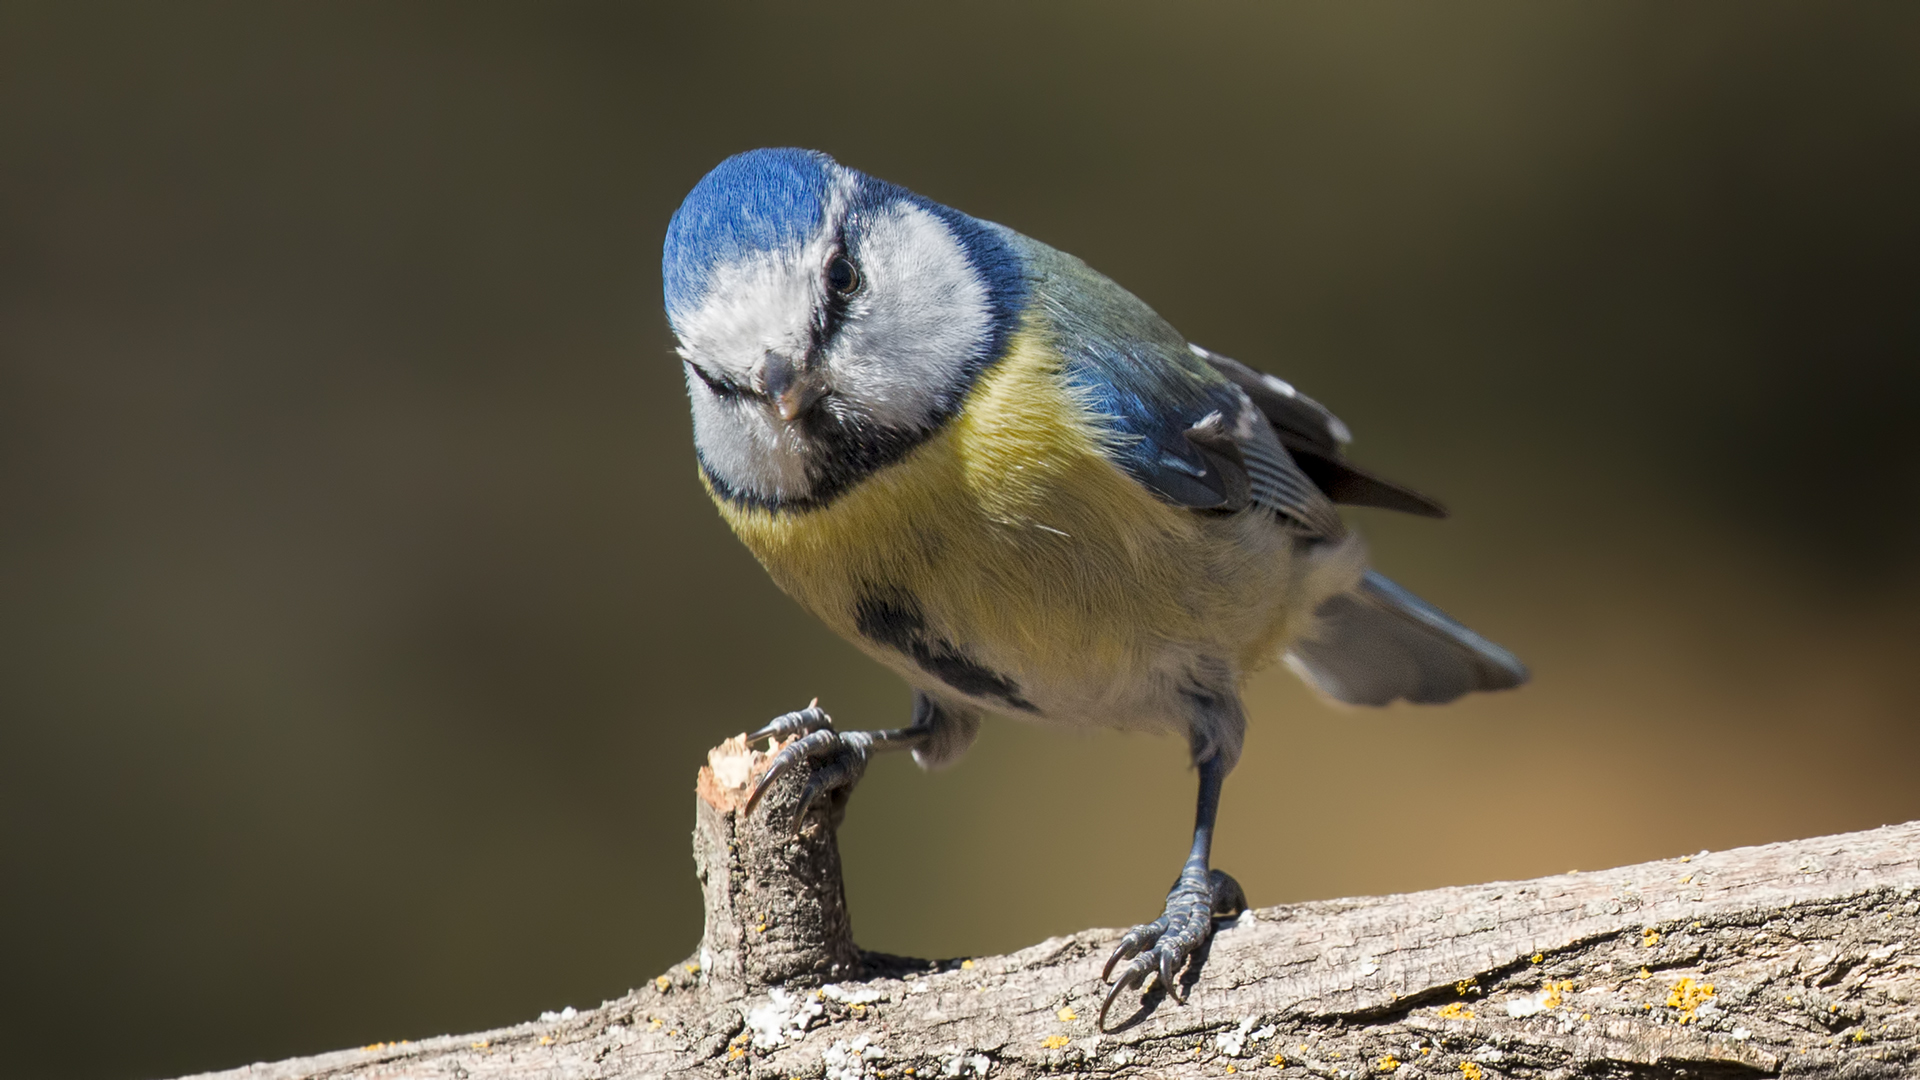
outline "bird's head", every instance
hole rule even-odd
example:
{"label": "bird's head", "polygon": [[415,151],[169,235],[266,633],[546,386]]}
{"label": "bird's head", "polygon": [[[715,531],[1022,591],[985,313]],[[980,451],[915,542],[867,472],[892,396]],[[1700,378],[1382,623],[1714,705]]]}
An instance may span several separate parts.
{"label": "bird's head", "polygon": [[701,464],[718,491],[737,500],[766,505],[815,504],[912,448],[954,413],[975,377],[1005,347],[1025,288],[1011,233],[840,165],[822,153],[794,149],[762,149],[728,158],[696,184],[668,226],[663,262],[665,302],[685,367]]}

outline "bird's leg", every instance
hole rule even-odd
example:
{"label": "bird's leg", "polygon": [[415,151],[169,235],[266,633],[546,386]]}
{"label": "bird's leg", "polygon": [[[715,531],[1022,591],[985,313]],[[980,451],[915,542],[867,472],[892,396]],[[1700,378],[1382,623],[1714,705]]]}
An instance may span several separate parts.
{"label": "bird's leg", "polygon": [[1105,982],[1119,962],[1129,961],[1103,1002],[1096,1025],[1104,1032],[1106,1014],[1116,998],[1129,989],[1141,986],[1149,975],[1157,974],[1161,988],[1185,1003],[1175,976],[1212,935],[1213,919],[1235,916],[1247,907],[1241,887],[1228,873],[1209,868],[1210,850],[1223,780],[1231,765],[1225,754],[1216,754],[1199,765],[1200,780],[1192,848],[1179,877],[1167,897],[1163,914],[1155,921],[1129,929],[1108,960],[1101,976]]}
{"label": "bird's leg", "polygon": [[805,762],[813,766],[791,825],[797,829],[813,802],[823,794],[833,793],[842,801],[864,773],[870,752],[881,749],[912,749],[924,743],[931,730],[919,721],[910,727],[872,731],[837,732],[829,716],[815,701],[806,708],[780,716],[747,737],[749,742],[798,736],[775,753],[771,763],[749,796],[746,811],[750,815],[778,777]]}

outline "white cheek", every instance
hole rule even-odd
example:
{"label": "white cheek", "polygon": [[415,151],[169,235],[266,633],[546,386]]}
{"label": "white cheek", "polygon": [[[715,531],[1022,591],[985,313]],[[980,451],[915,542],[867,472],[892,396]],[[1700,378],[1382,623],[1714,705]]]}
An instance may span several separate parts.
{"label": "white cheek", "polygon": [[809,491],[806,450],[788,425],[776,422],[766,408],[755,402],[721,398],[696,377],[688,377],[696,444],[706,467],[724,484],[747,494],[777,501],[804,497]]}
{"label": "white cheek", "polygon": [[883,426],[910,428],[923,424],[944,394],[953,391],[967,360],[984,348],[991,326],[987,289],[971,266],[959,242],[939,219],[916,206],[898,205],[867,226],[857,255],[867,282],[828,358],[835,390]]}

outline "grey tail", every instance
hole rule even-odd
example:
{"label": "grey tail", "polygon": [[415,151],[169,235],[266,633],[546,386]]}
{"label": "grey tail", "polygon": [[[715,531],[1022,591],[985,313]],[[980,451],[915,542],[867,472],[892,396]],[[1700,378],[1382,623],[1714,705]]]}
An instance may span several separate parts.
{"label": "grey tail", "polygon": [[1318,609],[1315,636],[1295,643],[1286,656],[1289,667],[1319,690],[1340,701],[1358,705],[1384,705],[1399,699],[1421,704],[1446,703],[1472,691],[1509,689],[1527,682],[1529,671],[1512,653],[1482,637],[1384,576],[1370,570],[1353,590],[1331,598]]}

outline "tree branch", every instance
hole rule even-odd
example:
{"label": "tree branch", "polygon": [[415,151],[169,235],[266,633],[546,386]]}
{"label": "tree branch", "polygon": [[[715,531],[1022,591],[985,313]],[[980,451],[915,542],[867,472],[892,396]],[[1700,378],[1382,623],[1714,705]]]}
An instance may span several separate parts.
{"label": "tree branch", "polygon": [[1184,1007],[1154,988],[1110,1035],[1095,1031],[1100,967],[1119,932],[1093,929],[998,957],[931,962],[861,952],[852,944],[834,835],[838,806],[819,806],[789,832],[801,778],[783,776],[750,820],[739,809],[767,759],[735,739],[714,750],[700,777],[695,846],[706,903],[705,939],[697,956],[624,997],[583,1013],[477,1034],[384,1045],[209,1074],[222,1080],[303,1080],[322,1077],[585,1078],[668,1076],[903,1080],[942,1077],[1020,1078],[1054,1071],[1161,1077],[1536,1077],[1906,1076],[1920,1067],[1920,823],[1540,879],[1259,909],[1221,927]]}

